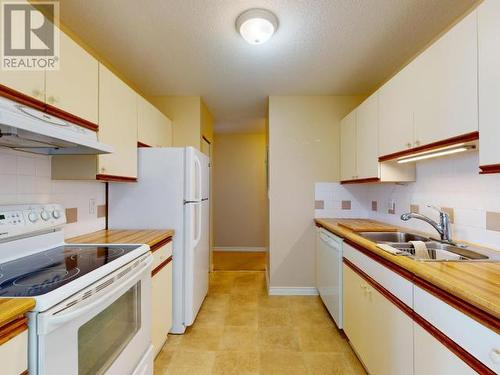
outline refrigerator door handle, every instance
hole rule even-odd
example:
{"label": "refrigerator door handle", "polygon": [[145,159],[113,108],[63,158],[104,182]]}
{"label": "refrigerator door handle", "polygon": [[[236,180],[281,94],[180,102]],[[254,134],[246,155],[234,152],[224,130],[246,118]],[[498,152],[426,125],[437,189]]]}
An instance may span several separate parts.
{"label": "refrigerator door handle", "polygon": [[197,178],[196,185],[196,189],[198,194],[195,198],[196,200],[201,201],[202,197],[202,178],[201,173],[202,175],[201,163],[198,157],[194,155],[195,173]]}
{"label": "refrigerator door handle", "polygon": [[201,235],[202,231],[201,227],[202,223],[202,204],[200,203],[195,206],[195,211],[197,211],[197,218],[195,218],[196,222],[196,229],[194,241],[193,248],[197,247],[201,239]]}

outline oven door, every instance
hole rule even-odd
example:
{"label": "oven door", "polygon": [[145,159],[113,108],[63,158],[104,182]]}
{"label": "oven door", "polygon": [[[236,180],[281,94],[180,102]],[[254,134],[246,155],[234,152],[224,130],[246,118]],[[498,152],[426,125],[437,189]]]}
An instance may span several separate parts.
{"label": "oven door", "polygon": [[125,266],[69,299],[45,312],[38,314],[37,325],[38,350],[37,357],[38,375],[64,374],[92,375],[99,374],[133,374],[139,363],[143,363],[151,344],[151,261],[152,257],[148,254]]}

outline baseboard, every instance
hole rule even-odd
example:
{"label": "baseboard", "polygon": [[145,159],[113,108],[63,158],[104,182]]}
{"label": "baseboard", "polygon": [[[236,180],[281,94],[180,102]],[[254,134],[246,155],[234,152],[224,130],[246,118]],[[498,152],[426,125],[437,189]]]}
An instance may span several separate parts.
{"label": "baseboard", "polygon": [[224,247],[218,246],[220,247],[215,246],[213,251],[224,252],[265,252],[268,250],[264,247]]}
{"label": "baseboard", "polygon": [[269,287],[269,295],[273,295],[294,296],[303,296],[301,295],[308,296],[315,296],[319,295],[318,290],[314,287]]}

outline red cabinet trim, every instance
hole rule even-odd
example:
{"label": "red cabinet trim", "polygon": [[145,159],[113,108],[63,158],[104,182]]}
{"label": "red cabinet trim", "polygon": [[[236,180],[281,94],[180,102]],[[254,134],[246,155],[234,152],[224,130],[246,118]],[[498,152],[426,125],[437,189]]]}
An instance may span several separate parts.
{"label": "red cabinet trim", "polygon": [[120,176],[104,174],[97,174],[96,176],[96,180],[104,181],[117,182],[137,182],[137,177]]}
{"label": "red cabinet trim", "polygon": [[172,256],[171,256],[168,258],[159,265],[153,270],[152,269],[151,276],[153,277],[159,272],[173,260]]}
{"label": "red cabinet trim", "polygon": [[490,165],[484,165],[480,166],[480,174],[489,174],[500,173],[500,164],[492,164]]}
{"label": "red cabinet trim", "polygon": [[471,142],[479,139],[479,132],[477,131],[435,142],[425,145],[386,155],[380,156],[379,158],[379,162],[387,161],[411,155],[415,153],[429,151],[443,147],[465,142]]}
{"label": "red cabinet trim", "polygon": [[380,178],[376,177],[371,177],[373,178],[356,179],[348,180],[343,180],[339,183],[344,184],[354,184],[369,183],[380,182]]}
{"label": "red cabinet trim", "polygon": [[6,98],[17,102],[18,103],[25,105],[44,112],[70,122],[93,131],[98,131],[98,125],[89,121],[74,115],[70,113],[53,106],[47,104],[39,100],[19,92],[8,87],[0,84],[0,95]]}

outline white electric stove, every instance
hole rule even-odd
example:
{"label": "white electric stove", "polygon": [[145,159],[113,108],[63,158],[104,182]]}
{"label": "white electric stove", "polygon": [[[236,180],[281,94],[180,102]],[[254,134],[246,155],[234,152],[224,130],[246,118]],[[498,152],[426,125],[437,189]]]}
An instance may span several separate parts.
{"label": "white electric stove", "polygon": [[36,299],[36,306],[29,314],[29,374],[51,375],[56,374],[142,374],[152,374],[153,356],[151,341],[151,266],[152,258],[147,245],[106,245],[96,244],[74,245],[65,244],[63,226],[66,221],[64,211],[59,204],[35,205],[0,206],[0,297],[18,298],[29,297]]}

